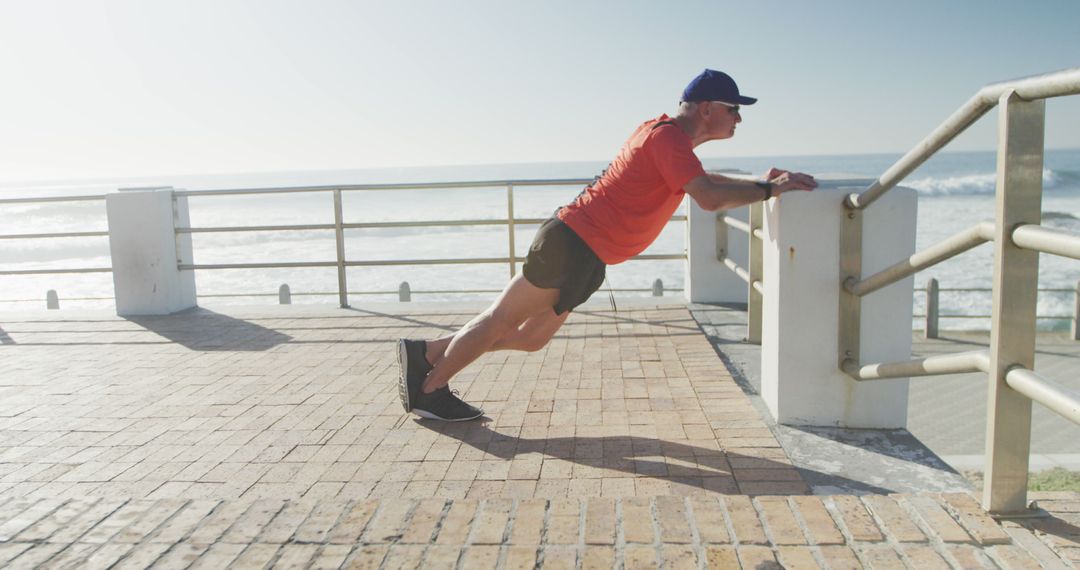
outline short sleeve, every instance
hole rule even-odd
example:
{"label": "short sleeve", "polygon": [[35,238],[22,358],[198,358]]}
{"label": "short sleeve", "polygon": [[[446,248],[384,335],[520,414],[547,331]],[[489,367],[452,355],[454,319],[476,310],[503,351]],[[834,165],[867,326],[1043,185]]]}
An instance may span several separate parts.
{"label": "short sleeve", "polygon": [[679,192],[693,179],[706,174],[700,161],[693,151],[688,137],[676,126],[665,126],[657,129],[650,137],[647,145],[657,170],[667,186],[674,192]]}

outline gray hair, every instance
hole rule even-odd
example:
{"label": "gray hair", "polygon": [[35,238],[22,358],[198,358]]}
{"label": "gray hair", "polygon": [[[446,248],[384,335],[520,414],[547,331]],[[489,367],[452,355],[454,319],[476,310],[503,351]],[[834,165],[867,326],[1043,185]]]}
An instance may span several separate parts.
{"label": "gray hair", "polygon": [[696,112],[698,104],[697,102],[680,101],[676,115],[685,117],[694,115]]}

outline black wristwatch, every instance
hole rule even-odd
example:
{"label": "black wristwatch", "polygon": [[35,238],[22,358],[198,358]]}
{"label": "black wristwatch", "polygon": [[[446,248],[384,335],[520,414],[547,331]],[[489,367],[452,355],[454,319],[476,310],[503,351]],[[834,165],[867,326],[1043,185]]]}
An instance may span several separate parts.
{"label": "black wristwatch", "polygon": [[765,181],[756,181],[754,184],[761,188],[765,191],[765,195],[762,201],[769,200],[772,196],[772,191],[773,187],[772,183]]}

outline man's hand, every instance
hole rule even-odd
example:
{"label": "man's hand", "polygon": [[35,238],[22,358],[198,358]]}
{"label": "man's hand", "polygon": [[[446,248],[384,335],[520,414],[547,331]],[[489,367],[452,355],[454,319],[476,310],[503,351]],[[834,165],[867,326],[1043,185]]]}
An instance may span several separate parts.
{"label": "man's hand", "polygon": [[773,185],[773,195],[775,196],[789,191],[796,190],[810,191],[819,186],[813,176],[804,173],[792,172],[775,168],[771,168],[765,175],[766,180]]}

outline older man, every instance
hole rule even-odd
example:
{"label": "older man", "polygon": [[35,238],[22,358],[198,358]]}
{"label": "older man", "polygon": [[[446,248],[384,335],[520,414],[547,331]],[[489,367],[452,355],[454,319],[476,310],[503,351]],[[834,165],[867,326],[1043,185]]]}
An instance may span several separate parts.
{"label": "older man", "polygon": [[811,175],[772,169],[759,181],[738,180],[705,171],[692,149],[708,141],[732,138],[741,119],[740,106],[755,104],[757,99],[741,95],[734,79],[722,72],[707,69],[691,81],[684,91],[676,115],[651,118],[636,129],[613,162],[595,182],[540,227],[531,246],[521,274],[512,279],[494,303],[455,334],[430,341],[399,340],[400,377],[399,392],[404,409],[426,418],[448,421],[472,420],[484,412],[460,399],[447,387],[452,377],[487,351],[503,350],[535,351],[544,347],[574,309],[589,298],[603,283],[606,265],[621,263],[643,251],[654,241],[687,194],[706,210],[730,209],[796,190],[811,190],[818,185]]}

